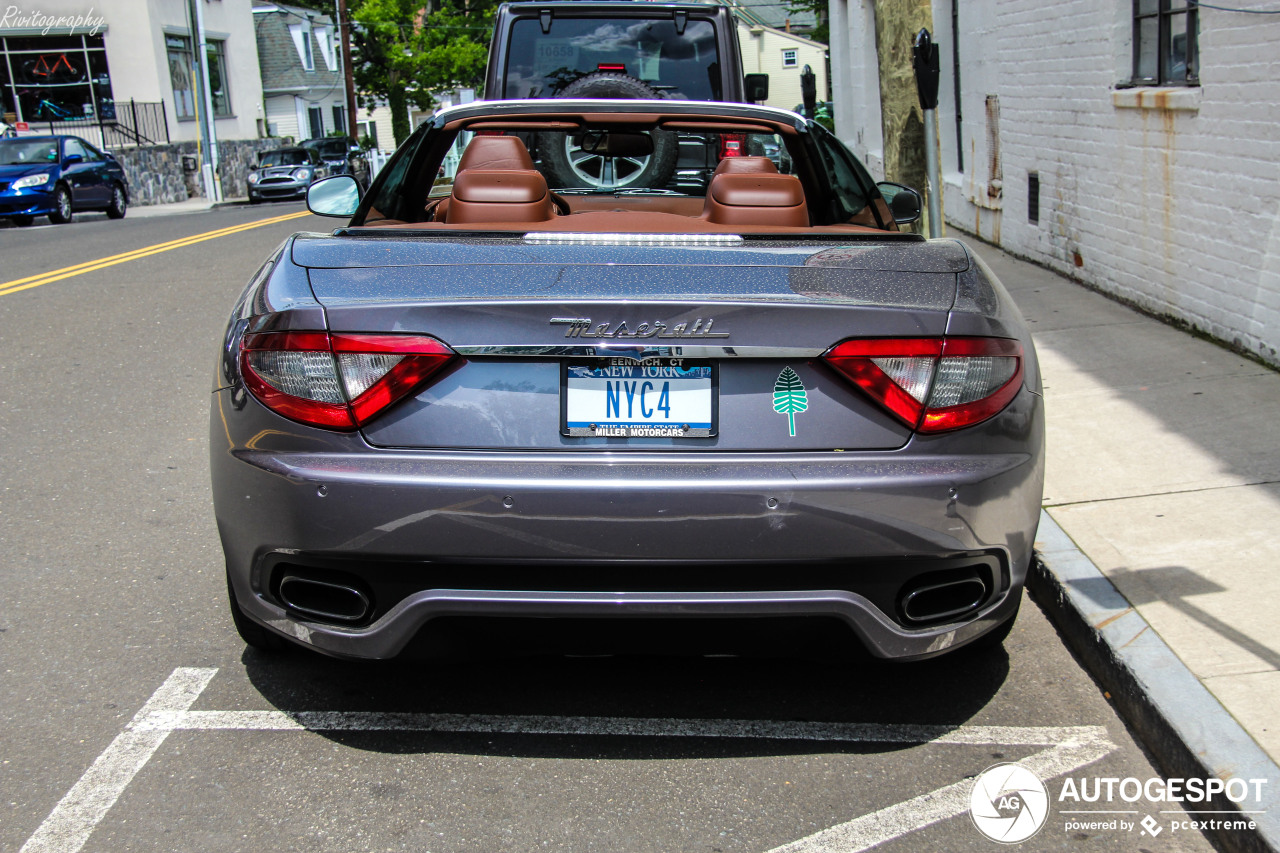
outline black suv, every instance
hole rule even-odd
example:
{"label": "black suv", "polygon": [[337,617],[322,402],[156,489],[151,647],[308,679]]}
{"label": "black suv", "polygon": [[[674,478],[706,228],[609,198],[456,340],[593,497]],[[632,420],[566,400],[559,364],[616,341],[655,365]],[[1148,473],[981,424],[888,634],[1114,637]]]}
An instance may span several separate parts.
{"label": "black suv", "polygon": [[[767,74],[744,75],[735,18],[729,8],[718,4],[555,0],[544,3],[505,3],[498,8],[486,75],[485,94],[489,99],[586,99],[609,98],[760,102],[768,96]],[[523,140],[546,171],[563,186],[622,187],[632,185],[660,186],[672,180],[673,186],[704,185],[718,162],[736,142],[716,135],[655,132],[652,153],[624,158],[582,150],[579,139],[569,139],[551,147],[538,137]]]}
{"label": "black suv", "polygon": [[[742,102],[762,100],[767,94],[767,74],[744,77],[735,20],[729,8],[718,5],[623,2],[561,2],[503,4],[498,8],[485,85],[486,97],[493,99],[524,98],[668,97],[681,99]],[[605,95],[599,79],[606,74],[615,91]],[[617,84],[624,77],[636,85]]]}
{"label": "black suv", "polygon": [[330,136],[310,139],[301,143],[301,147],[315,150],[325,164],[329,175],[348,174],[354,176],[362,188],[367,188],[370,182],[370,168],[366,154],[354,140],[346,136]]}

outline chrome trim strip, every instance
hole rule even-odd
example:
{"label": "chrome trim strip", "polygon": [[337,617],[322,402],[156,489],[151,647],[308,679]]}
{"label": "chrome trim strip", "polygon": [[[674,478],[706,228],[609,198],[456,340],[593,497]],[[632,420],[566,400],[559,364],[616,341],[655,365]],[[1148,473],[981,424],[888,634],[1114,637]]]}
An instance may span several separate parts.
{"label": "chrome trim strip", "polygon": [[744,237],[734,234],[656,234],[565,232],[529,232],[524,235],[523,242],[530,245],[580,245],[595,244],[660,246],[675,245],[726,246],[741,246],[744,242]]}
{"label": "chrome trim strip", "polygon": [[598,357],[629,358],[637,361],[647,358],[777,358],[796,359],[820,357],[826,348],[794,347],[682,345],[656,346],[600,343],[593,345],[493,345],[451,346],[455,352],[465,357]]}

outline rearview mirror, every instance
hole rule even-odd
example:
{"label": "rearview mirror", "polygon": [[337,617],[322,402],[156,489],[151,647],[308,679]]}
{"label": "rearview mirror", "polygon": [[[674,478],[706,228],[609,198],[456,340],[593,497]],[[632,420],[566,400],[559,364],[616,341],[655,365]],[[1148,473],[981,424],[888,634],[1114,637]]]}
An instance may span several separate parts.
{"label": "rearview mirror", "polygon": [[889,208],[897,224],[910,224],[920,219],[922,208],[922,199],[920,195],[915,189],[893,182],[878,182],[877,187]]}
{"label": "rearview mirror", "polygon": [[307,207],[311,212],[322,216],[348,218],[354,214],[360,203],[361,195],[359,186],[355,178],[349,175],[338,175],[319,180],[308,187],[306,195]]}
{"label": "rearview mirror", "polygon": [[71,165],[83,162],[83,156],[78,154],[67,154],[64,159],[64,165]]}
{"label": "rearview mirror", "polygon": [[581,137],[580,147],[585,153],[608,157],[643,157],[651,155],[654,150],[653,138],[644,133],[635,132],[594,130],[584,132]]}

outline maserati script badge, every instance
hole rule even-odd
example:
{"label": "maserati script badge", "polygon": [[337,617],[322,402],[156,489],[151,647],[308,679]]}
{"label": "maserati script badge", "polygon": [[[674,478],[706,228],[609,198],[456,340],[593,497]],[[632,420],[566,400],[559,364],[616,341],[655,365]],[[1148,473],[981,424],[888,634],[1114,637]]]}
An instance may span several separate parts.
{"label": "maserati script badge", "polygon": [[590,318],[562,318],[550,318],[549,324],[567,326],[565,338],[643,339],[648,338],[671,339],[693,339],[728,338],[729,332],[712,332],[714,318],[708,318],[704,323],[702,318],[696,318],[692,323],[682,322],[670,327],[660,320],[639,323],[633,331],[625,320],[618,323],[606,322],[594,324]]}

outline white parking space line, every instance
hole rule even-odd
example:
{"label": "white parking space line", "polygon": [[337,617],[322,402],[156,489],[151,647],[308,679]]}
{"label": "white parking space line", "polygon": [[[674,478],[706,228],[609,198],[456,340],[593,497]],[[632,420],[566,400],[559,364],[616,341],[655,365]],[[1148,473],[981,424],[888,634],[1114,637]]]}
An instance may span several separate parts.
{"label": "white parking space line", "polygon": [[[217,671],[213,668],[178,668],[73,787],[23,847],[20,853],[75,853],[163,741],[174,731],[337,731],[475,733],[482,734],[720,738],[824,742],[964,745],[1049,746],[1019,762],[1045,779],[1074,771],[1118,749],[1101,726],[1035,727],[967,726],[958,727],[892,724],[793,722],[729,719],[667,719],[573,716],[519,716],[377,712],[193,711],[189,709]],[[774,849],[771,853],[856,853],[965,812],[972,781],[965,779]]]}
{"label": "white parking space line", "polygon": [[[768,853],[858,853],[968,811],[973,782],[967,778],[951,784],[773,849]],[[1043,780],[1072,772],[1102,758],[1117,749],[1097,727],[1078,727],[1076,735],[1050,748],[1021,759],[1017,763],[1033,771]]]}
{"label": "white parking space line", "polygon": [[123,732],[117,736],[62,799],[21,849],[20,853],[75,853],[82,848],[91,833],[139,771],[173,730],[160,728],[137,728],[138,723],[159,713],[183,711],[191,706],[216,673],[217,668],[180,668],[175,670],[139,711]]}

